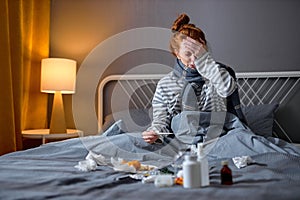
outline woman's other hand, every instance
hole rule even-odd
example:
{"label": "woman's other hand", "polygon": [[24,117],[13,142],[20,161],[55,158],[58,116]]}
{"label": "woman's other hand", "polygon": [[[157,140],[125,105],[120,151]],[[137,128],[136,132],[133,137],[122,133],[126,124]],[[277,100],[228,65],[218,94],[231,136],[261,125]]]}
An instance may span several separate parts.
{"label": "woman's other hand", "polygon": [[145,141],[146,142],[151,144],[155,142],[159,137],[157,133],[153,131],[144,131],[142,134],[142,136]]}

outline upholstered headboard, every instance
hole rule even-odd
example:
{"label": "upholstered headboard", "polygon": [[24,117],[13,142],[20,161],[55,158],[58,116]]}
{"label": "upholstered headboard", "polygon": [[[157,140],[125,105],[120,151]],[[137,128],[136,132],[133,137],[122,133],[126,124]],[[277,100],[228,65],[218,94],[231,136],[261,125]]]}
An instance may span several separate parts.
{"label": "upholstered headboard", "polygon": [[[273,134],[274,136],[279,137],[287,141],[300,143],[300,122],[300,107],[298,103],[300,99],[300,83],[300,71],[287,71],[283,72],[258,72],[236,73],[242,107],[247,107],[255,105],[260,105],[278,103],[279,107],[275,115]],[[112,75],[105,78],[100,84],[98,90],[98,112],[99,130],[101,130],[103,126],[104,120],[107,115],[121,111],[128,111],[134,109],[144,109],[146,110],[151,108],[151,101],[156,87],[157,81],[165,74],[127,74],[125,75]]]}

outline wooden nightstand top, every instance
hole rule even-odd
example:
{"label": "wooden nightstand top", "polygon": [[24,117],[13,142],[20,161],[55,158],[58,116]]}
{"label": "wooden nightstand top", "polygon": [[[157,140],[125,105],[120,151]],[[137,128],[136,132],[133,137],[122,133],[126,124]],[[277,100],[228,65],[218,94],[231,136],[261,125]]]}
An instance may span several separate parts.
{"label": "wooden nightstand top", "polygon": [[77,137],[82,137],[83,135],[83,131],[75,129],[67,129],[67,132],[65,133],[57,133],[51,134],[49,133],[49,129],[33,129],[29,130],[23,130],[22,132],[22,136],[23,138],[38,139],[42,139],[44,145],[46,143],[46,139],[65,139]]}

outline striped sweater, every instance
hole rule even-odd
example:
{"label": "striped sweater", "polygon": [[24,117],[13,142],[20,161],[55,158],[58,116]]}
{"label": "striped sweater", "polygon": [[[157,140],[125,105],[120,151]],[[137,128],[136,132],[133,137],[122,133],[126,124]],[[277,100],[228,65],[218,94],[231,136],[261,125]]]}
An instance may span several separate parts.
{"label": "striped sweater", "polygon": [[[220,67],[218,63],[214,61],[208,51],[199,58],[194,63],[198,72],[199,72],[204,80],[203,87],[196,88],[194,93],[198,111],[226,111],[226,98],[234,92],[237,86],[234,79],[226,69]],[[158,82],[152,102],[153,112],[153,120],[151,126],[146,130],[152,130],[160,132],[171,132],[171,119],[182,111],[190,107],[182,105],[183,89],[185,88],[187,82],[184,72],[180,77],[174,70],[164,77]]]}

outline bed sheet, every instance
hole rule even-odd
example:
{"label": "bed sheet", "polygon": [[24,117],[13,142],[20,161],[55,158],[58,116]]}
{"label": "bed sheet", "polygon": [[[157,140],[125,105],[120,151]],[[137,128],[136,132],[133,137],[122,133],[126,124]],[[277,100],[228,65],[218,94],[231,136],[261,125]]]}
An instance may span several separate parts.
{"label": "bed sheet", "polygon": [[[36,148],[4,155],[0,157],[0,199],[151,199],[155,198],[168,199],[189,198],[214,199],[300,199],[300,149],[280,139],[271,137],[267,138],[257,135],[246,129],[240,128],[231,129],[226,135],[219,138],[215,142],[207,143],[206,149],[209,149],[208,156],[210,168],[210,186],[196,189],[185,189],[181,186],[177,185],[167,188],[158,188],[151,184],[144,184],[139,181],[123,179],[117,180],[129,173],[114,171],[110,166],[97,166],[96,171],[82,172],[74,167],[79,161],[84,160],[89,151],[104,155],[108,160],[112,157],[119,157],[129,159],[138,159],[143,163],[161,166],[171,164],[179,142],[175,140],[165,147],[161,144],[150,145],[142,141],[141,133],[116,133],[109,136],[101,135],[78,138],[57,142],[49,143]],[[230,186],[221,186],[219,173],[221,166],[221,161],[225,159],[229,160],[229,166],[232,170],[234,184]],[[247,155],[262,165],[252,165],[239,169],[233,164],[231,157]]]}

